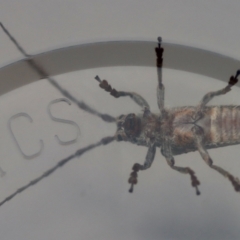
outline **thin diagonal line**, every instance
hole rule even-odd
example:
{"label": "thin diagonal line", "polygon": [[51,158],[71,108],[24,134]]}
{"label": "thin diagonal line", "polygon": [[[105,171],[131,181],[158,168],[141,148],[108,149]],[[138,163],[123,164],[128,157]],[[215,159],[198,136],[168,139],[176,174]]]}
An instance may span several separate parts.
{"label": "thin diagonal line", "polygon": [[0,21],[0,25],[5,33],[10,39],[18,49],[24,56],[28,58],[29,56],[25,51],[20,45],[17,41],[10,33]]}
{"label": "thin diagonal line", "polygon": [[61,92],[61,94],[73,101],[75,103],[76,103],[79,108],[99,117],[103,120],[107,122],[116,122],[116,119],[108,114],[103,114],[94,109],[93,109],[83,102],[78,100],[74,97],[67,91],[60,86],[56,81],[54,78],[50,77],[48,73],[37,64],[36,63],[33,59],[31,55],[27,54],[27,53],[14,37],[13,37],[3,24],[0,21],[0,26],[16,47],[26,58],[27,62],[31,68],[35,70],[39,74],[41,78],[45,78],[56,88]]}
{"label": "thin diagonal line", "polygon": [[46,178],[56,171],[59,168],[63,166],[71,160],[76,157],[79,157],[86,152],[92,149],[101,145],[105,145],[112,142],[112,141],[116,139],[113,137],[105,137],[98,142],[87,146],[76,151],[75,154],[73,154],[59,161],[56,165],[45,172],[40,176],[31,181],[26,185],[18,189],[12,194],[7,197],[2,201],[0,203],[0,207],[5,203],[8,201],[9,201],[17,195],[24,191],[28,188],[35,185],[40,181],[45,178]]}

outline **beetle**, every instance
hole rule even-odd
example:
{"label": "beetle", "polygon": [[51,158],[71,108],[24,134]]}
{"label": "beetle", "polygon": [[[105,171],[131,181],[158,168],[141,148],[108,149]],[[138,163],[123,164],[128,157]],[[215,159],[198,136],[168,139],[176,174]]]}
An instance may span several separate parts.
{"label": "beetle", "polygon": [[240,106],[206,106],[208,102],[216,96],[225,94],[231,90],[231,87],[237,83],[240,70],[236,72],[235,76],[231,76],[227,86],[221,90],[207,93],[202,99],[196,107],[192,106],[178,107],[168,109],[164,107],[164,86],[162,82],[162,72],[163,54],[164,50],[161,46],[162,40],[160,36],[158,39],[158,47],[155,48],[156,56],[156,64],[158,76],[157,97],[159,112],[158,114],[151,113],[150,108],[146,100],[136,93],[126,92],[119,92],[111,87],[106,80],[102,81],[97,75],[96,80],[100,81],[100,87],[109,92],[112,96],[117,97],[130,96],[143,110],[143,114],[137,114],[131,113],[127,115],[122,115],[117,118],[117,130],[115,137],[117,141],[127,141],[139,145],[148,147],[148,149],[144,164],[134,163],[129,180],[131,186],[128,192],[133,192],[133,187],[137,182],[138,172],[150,168],[155,156],[156,148],[161,148],[161,152],[170,167],[178,172],[190,175],[192,185],[196,190],[196,195],[200,194],[198,187],[200,183],[193,170],[188,167],[183,167],[175,166],[175,161],[173,156],[194,151],[198,151],[203,159],[210,167],[229,179],[236,191],[240,192],[240,183],[239,179],[220,167],[213,164],[213,162],[207,150],[212,148],[216,148],[240,143]]}
{"label": "beetle", "polygon": [[240,180],[222,168],[213,164],[213,162],[207,150],[212,148],[216,148],[240,143],[240,106],[206,106],[214,97],[225,94],[231,90],[231,87],[237,83],[240,70],[236,72],[235,76],[231,76],[226,87],[217,91],[207,93],[202,99],[197,106],[176,107],[168,109],[164,107],[164,95],[165,89],[162,80],[162,74],[163,56],[162,39],[158,36],[158,42],[155,49],[156,57],[156,66],[158,78],[157,87],[157,100],[159,113],[152,113],[149,105],[143,97],[136,93],[132,92],[118,91],[112,87],[106,80],[101,80],[99,76],[94,77],[98,81],[100,87],[116,98],[128,96],[143,109],[142,113],[138,114],[132,113],[125,115],[121,115],[115,118],[107,114],[103,114],[92,108],[82,101],[78,100],[67,91],[60,86],[57,82],[28,55],[16,40],[0,22],[1,27],[18,49],[25,57],[30,67],[34,69],[42,78],[45,78],[65,96],[77,104],[79,108],[89,113],[101,118],[104,122],[115,122],[117,127],[116,133],[112,136],[106,137],[97,142],[80,149],[68,157],[60,161],[53,167],[26,185],[20,188],[15,192],[0,202],[0,206],[28,188],[34,185],[51,174],[71,160],[76,157],[80,157],[84,153],[102,145],[106,145],[114,141],[126,141],[137,145],[146,146],[148,150],[143,164],[137,163],[133,165],[129,180],[130,187],[129,192],[133,192],[134,186],[137,184],[138,172],[150,168],[153,162],[157,148],[160,148],[162,154],[171,168],[181,173],[190,175],[192,185],[196,190],[196,195],[200,194],[198,187],[200,183],[192,169],[188,167],[183,167],[175,166],[174,155],[178,155],[194,151],[198,151],[207,165],[229,179],[236,191],[240,192]]}

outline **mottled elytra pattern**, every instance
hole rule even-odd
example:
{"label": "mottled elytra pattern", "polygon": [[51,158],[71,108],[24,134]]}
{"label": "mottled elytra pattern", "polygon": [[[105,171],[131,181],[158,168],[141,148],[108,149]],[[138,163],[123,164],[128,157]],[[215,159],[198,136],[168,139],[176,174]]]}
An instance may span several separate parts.
{"label": "mottled elytra pattern", "polygon": [[191,184],[196,190],[196,195],[201,194],[198,188],[200,182],[191,168],[175,166],[175,161],[173,156],[194,151],[198,151],[200,155],[210,168],[215,170],[225,177],[229,179],[236,191],[240,192],[240,183],[239,179],[220,167],[213,164],[213,162],[207,150],[212,148],[216,148],[231,145],[240,144],[240,106],[206,106],[209,101],[216,96],[225,94],[231,90],[231,87],[237,83],[240,70],[236,72],[235,76],[231,76],[226,87],[217,91],[207,93],[202,99],[197,106],[192,106],[178,107],[167,109],[164,106],[164,95],[165,89],[162,80],[163,52],[161,37],[158,37],[157,47],[155,48],[157,76],[157,100],[159,111],[157,114],[151,112],[150,107],[146,100],[138,94],[133,92],[118,91],[112,87],[106,80],[101,80],[99,76],[94,77],[98,81],[100,87],[116,98],[128,96],[142,108],[142,113],[136,114],[132,113],[116,117],[106,114],[101,113],[92,108],[82,101],[79,101],[63,88],[40,66],[25,51],[4,26],[1,22],[0,24],[1,28],[8,36],[17,48],[25,57],[29,66],[39,74],[40,78],[45,78],[66,97],[75,103],[80,109],[98,117],[108,123],[116,123],[117,130],[113,136],[106,137],[95,143],[89,145],[78,150],[73,154],[66,158],[61,160],[54,166],[38,177],[16,191],[1,202],[0,206],[28,188],[36,184],[43,179],[49,176],[58,169],[74,158],[79,157],[86,152],[91,150],[99,146],[109,144],[113,141],[125,141],[148,148],[144,163],[143,164],[137,163],[133,165],[129,180],[130,187],[129,192],[133,192],[134,186],[138,181],[138,173],[151,167],[155,157],[156,149],[160,149],[161,153],[171,168],[181,173],[189,174],[191,180]]}

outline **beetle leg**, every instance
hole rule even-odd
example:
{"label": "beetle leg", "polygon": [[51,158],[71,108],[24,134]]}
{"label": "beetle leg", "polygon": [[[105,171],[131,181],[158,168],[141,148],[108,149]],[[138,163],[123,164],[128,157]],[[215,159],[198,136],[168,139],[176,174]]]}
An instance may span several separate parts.
{"label": "beetle leg", "polygon": [[134,184],[137,184],[137,176],[138,178],[137,172],[140,170],[145,170],[151,167],[152,163],[153,163],[156,151],[156,148],[155,143],[148,148],[148,151],[145,160],[144,164],[142,165],[138,163],[135,163],[132,168],[133,171],[131,172],[130,177],[128,181],[131,185],[129,192],[133,193],[133,188]]}
{"label": "beetle leg", "polygon": [[168,164],[171,168],[181,173],[188,174],[190,175],[191,179],[191,183],[193,187],[195,187],[197,196],[198,195],[200,195],[200,192],[198,188],[198,185],[200,185],[200,183],[196,176],[195,177],[195,173],[191,168],[187,167],[179,167],[174,165],[175,163],[173,156],[171,152],[171,146],[166,140],[162,145],[161,152],[164,157],[165,157]]}
{"label": "beetle leg", "polygon": [[117,91],[116,89],[112,88],[110,84],[105,80],[101,80],[98,75],[94,78],[101,84],[98,85],[106,91],[111,93],[110,94],[116,98],[128,96],[136,103],[141,107],[144,109],[146,108],[150,109],[150,107],[146,100],[141,96],[138,94],[133,92]]}
{"label": "beetle leg", "polygon": [[238,70],[235,75],[236,76],[231,76],[229,80],[228,85],[224,88],[220,90],[212,92],[210,92],[205,95],[204,96],[197,107],[197,108],[195,115],[197,119],[197,116],[201,115],[201,113],[208,102],[212,100],[215,96],[223,95],[230,91],[232,86],[236,84],[238,81],[237,77],[240,75],[240,70]]}
{"label": "beetle leg", "polygon": [[165,89],[163,84],[162,81],[162,70],[163,56],[163,52],[164,50],[161,46],[162,41],[161,37],[158,37],[158,46],[155,50],[157,58],[156,61],[157,70],[158,78],[157,95],[158,106],[161,114],[164,112],[164,93]]}
{"label": "beetle leg", "polygon": [[225,177],[227,177],[232,184],[235,190],[239,192],[240,192],[240,183],[239,179],[235,177],[231,174],[225,170],[218,166],[214,165],[213,166],[213,162],[207,150],[204,145],[204,132],[202,128],[198,126],[195,125],[192,129],[193,132],[195,136],[195,143],[200,154],[203,159],[208,165],[208,166],[217,171]]}

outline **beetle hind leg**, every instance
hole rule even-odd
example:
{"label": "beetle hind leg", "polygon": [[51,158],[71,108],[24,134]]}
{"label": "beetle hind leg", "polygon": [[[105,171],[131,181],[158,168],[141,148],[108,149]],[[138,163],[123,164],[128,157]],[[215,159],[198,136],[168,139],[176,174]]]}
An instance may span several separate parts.
{"label": "beetle hind leg", "polygon": [[166,141],[162,146],[161,152],[164,157],[165,157],[168,164],[172,169],[184,174],[189,174],[191,179],[191,184],[196,190],[196,194],[199,195],[200,195],[200,190],[199,192],[198,186],[200,185],[200,181],[197,178],[194,171],[191,168],[187,167],[183,167],[175,166],[174,163],[175,162],[173,156],[171,152],[171,150],[170,143],[169,145]]}
{"label": "beetle hind leg", "polygon": [[209,101],[211,101],[214,97],[226,94],[227,92],[231,91],[231,87],[235,85],[238,81],[238,79],[237,79],[240,74],[240,68],[238,71],[237,69],[235,76],[231,76],[229,79],[228,84],[225,88],[222,89],[217,91],[209,92],[206,94],[204,96],[197,107],[196,114],[195,112],[195,117],[197,120],[198,116],[201,116],[202,111]]}
{"label": "beetle hind leg", "polygon": [[210,167],[218,172],[225,177],[229,179],[229,180],[232,184],[235,190],[235,191],[240,192],[240,180],[232,175],[232,174],[220,167],[216,165],[214,165],[212,160],[210,156],[203,143],[204,137],[204,133],[202,128],[198,126],[194,126],[192,130],[195,136],[195,140],[196,146],[199,152],[203,159],[208,165]]}

